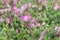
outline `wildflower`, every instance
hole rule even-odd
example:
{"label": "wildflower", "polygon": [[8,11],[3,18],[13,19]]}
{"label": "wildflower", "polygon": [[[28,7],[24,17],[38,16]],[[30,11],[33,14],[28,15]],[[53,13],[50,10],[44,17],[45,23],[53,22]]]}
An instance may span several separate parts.
{"label": "wildflower", "polygon": [[21,10],[26,10],[28,8],[28,4],[25,4],[21,6]]}
{"label": "wildflower", "polygon": [[36,22],[36,26],[39,27],[40,25],[40,23]]}
{"label": "wildflower", "polygon": [[12,9],[13,12],[16,13],[17,9],[18,11],[17,7],[14,6]]}
{"label": "wildflower", "polygon": [[41,0],[36,0],[38,4],[39,2],[40,4]]}
{"label": "wildflower", "polygon": [[36,19],[35,18],[32,18],[30,22],[34,22],[32,23],[36,22]]}
{"label": "wildflower", "polygon": [[58,10],[59,9],[59,5],[56,3],[55,2],[54,10]]}
{"label": "wildflower", "polygon": [[11,0],[7,0],[7,3],[10,4]]}
{"label": "wildflower", "polygon": [[5,12],[3,8],[2,10],[1,8],[0,13],[4,13]]}
{"label": "wildflower", "polygon": [[18,1],[14,0],[13,5],[16,6],[17,2]]}
{"label": "wildflower", "polygon": [[29,15],[24,15],[20,16],[20,18],[21,20],[26,22],[30,20],[31,18],[31,16]]}
{"label": "wildflower", "polygon": [[29,27],[33,27],[34,25],[33,21],[32,23],[31,21],[29,24]]}
{"label": "wildflower", "polygon": [[39,40],[42,40],[45,34],[46,34],[46,30],[44,30],[41,34],[39,38]]}
{"label": "wildflower", "polygon": [[31,18],[31,16],[30,16],[28,11],[27,11],[23,14],[25,15],[20,16],[20,18],[21,20],[26,22],[30,20]]}
{"label": "wildflower", "polygon": [[60,27],[55,27],[56,32],[57,31],[56,35],[59,37],[60,37]]}
{"label": "wildflower", "polygon": [[9,24],[10,22],[10,18],[6,18],[6,21],[5,19],[6,24]]}
{"label": "wildflower", "polygon": [[46,1],[48,0],[44,0],[44,3],[48,2]]}
{"label": "wildflower", "polygon": [[18,33],[18,29],[16,29],[15,31],[16,35]]}
{"label": "wildflower", "polygon": [[28,23],[29,27],[32,27],[36,24],[34,24],[36,21],[35,17],[34,19],[33,17],[30,21],[29,25]]}

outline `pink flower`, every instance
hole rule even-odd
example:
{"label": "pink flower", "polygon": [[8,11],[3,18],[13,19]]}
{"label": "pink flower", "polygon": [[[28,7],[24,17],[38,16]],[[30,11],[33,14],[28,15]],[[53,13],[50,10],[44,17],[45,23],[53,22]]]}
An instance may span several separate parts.
{"label": "pink flower", "polygon": [[17,13],[18,11],[17,7],[13,7],[12,10],[14,13]]}
{"label": "pink flower", "polygon": [[7,0],[7,3],[10,4],[10,0]]}
{"label": "pink flower", "polygon": [[13,5],[16,6],[17,2],[18,1],[14,0]]}
{"label": "pink flower", "polygon": [[18,29],[16,29],[15,31],[16,35],[18,33]]}
{"label": "pink flower", "polygon": [[4,9],[1,9],[0,12],[3,13],[5,12]]}
{"label": "pink flower", "polygon": [[48,2],[46,1],[48,0],[44,0],[44,3]]}
{"label": "pink flower", "polygon": [[15,5],[12,9],[12,11],[18,10],[17,9],[17,7]]}
{"label": "pink flower", "polygon": [[29,25],[28,23],[29,27],[32,27],[36,24],[34,24],[36,21],[35,17],[34,19],[33,17],[30,21]]}
{"label": "pink flower", "polygon": [[14,13],[14,17],[18,17],[18,13]]}
{"label": "pink flower", "polygon": [[31,18],[31,16],[30,16],[28,11],[27,11],[23,14],[25,15],[20,16],[20,19],[25,22],[29,21]]}
{"label": "pink flower", "polygon": [[39,27],[40,25],[40,23],[36,22],[36,26]]}
{"label": "pink flower", "polygon": [[1,15],[0,18],[0,22],[2,22],[3,21]]}
{"label": "pink flower", "polygon": [[26,10],[28,8],[28,4],[25,4],[21,6],[21,10]]}
{"label": "pink flower", "polygon": [[56,32],[57,31],[56,35],[59,37],[60,37],[60,27],[55,27]]}
{"label": "pink flower", "polygon": [[16,6],[12,8],[12,10],[13,12],[18,14],[22,14],[22,11],[19,7],[19,10]]}
{"label": "pink flower", "polygon": [[14,12],[14,16],[17,17],[18,17],[19,14],[22,14],[22,10],[18,9],[14,9],[13,12]]}
{"label": "pink flower", "polygon": [[41,0],[36,0],[38,4],[39,2],[40,4]]}
{"label": "pink flower", "polygon": [[32,21],[30,24],[29,22],[29,27],[33,27],[34,25],[34,23]]}
{"label": "pink flower", "polygon": [[39,38],[39,40],[42,40],[45,34],[46,34],[46,30],[44,30],[41,34]]}
{"label": "pink flower", "polygon": [[29,15],[24,15],[20,16],[20,18],[21,20],[26,22],[30,20],[31,18],[31,16]]}
{"label": "pink flower", "polygon": [[59,5],[56,3],[55,2],[54,10],[58,10],[59,9]]}
{"label": "pink flower", "polygon": [[34,22],[32,23],[36,22],[36,19],[35,18],[32,18],[30,22]]}
{"label": "pink flower", "polygon": [[5,19],[6,24],[9,24],[10,22],[10,18],[6,18],[6,21]]}

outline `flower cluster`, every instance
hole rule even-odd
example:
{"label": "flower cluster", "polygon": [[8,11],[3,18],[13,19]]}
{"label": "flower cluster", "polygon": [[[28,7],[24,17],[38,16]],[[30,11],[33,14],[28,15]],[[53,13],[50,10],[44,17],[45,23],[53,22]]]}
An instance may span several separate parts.
{"label": "flower cluster", "polygon": [[[60,15],[60,8],[59,4],[57,0],[52,0],[52,2],[49,0],[26,0],[28,1],[24,0],[0,0],[0,37],[1,35],[0,40],[55,40],[56,35],[58,39],[60,36],[60,27],[56,27],[54,26],[56,26],[58,22],[58,26],[59,26],[60,22],[60,18],[59,20],[60,16],[59,13]],[[57,38],[56,40],[58,40]],[[54,29],[55,28],[55,31]]]}

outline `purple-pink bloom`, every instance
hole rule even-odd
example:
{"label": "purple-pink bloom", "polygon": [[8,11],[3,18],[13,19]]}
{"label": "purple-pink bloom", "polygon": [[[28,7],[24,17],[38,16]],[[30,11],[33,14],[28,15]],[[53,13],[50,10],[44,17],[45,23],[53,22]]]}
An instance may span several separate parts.
{"label": "purple-pink bloom", "polygon": [[15,31],[16,35],[18,33],[18,29],[16,29]]}
{"label": "purple-pink bloom", "polygon": [[12,11],[15,13],[19,12],[18,11],[18,10],[16,6],[12,8]]}
{"label": "purple-pink bloom", "polygon": [[29,21],[31,18],[31,16],[29,15],[24,15],[20,16],[20,19],[25,22]]}
{"label": "purple-pink bloom", "polygon": [[40,36],[39,39],[40,40],[42,40],[45,34],[46,34],[46,30],[43,30],[43,31]]}
{"label": "purple-pink bloom", "polygon": [[33,27],[34,25],[33,21],[32,23],[31,21],[29,24],[29,27]]}
{"label": "purple-pink bloom", "polygon": [[15,5],[12,9],[12,11],[18,10],[17,9],[17,7]]}
{"label": "purple-pink bloom", "polygon": [[15,5],[12,9],[13,12],[18,14],[22,14],[22,10],[20,8],[18,9]]}
{"label": "purple-pink bloom", "polygon": [[40,25],[40,23],[36,22],[36,26],[39,27]]}
{"label": "purple-pink bloom", "polygon": [[10,4],[11,0],[7,0],[7,3]]}
{"label": "purple-pink bloom", "polygon": [[39,2],[40,4],[41,0],[36,0],[38,4]]}
{"label": "purple-pink bloom", "polygon": [[13,5],[16,6],[17,2],[18,1],[14,0]]}
{"label": "purple-pink bloom", "polygon": [[1,9],[0,12],[3,13],[5,12],[4,9]]}
{"label": "purple-pink bloom", "polygon": [[59,9],[59,5],[56,3],[55,2],[54,10],[58,10]]}
{"label": "purple-pink bloom", "polygon": [[56,32],[57,30],[56,34],[59,38],[60,36],[60,27],[55,27]]}
{"label": "purple-pink bloom", "polygon": [[36,19],[34,18],[32,18],[30,22],[34,23],[35,21],[36,23]]}
{"label": "purple-pink bloom", "polygon": [[10,18],[6,18],[6,21],[5,19],[6,24],[9,24],[10,22]]}
{"label": "purple-pink bloom", "polygon": [[48,0],[44,0],[44,3],[48,2],[46,1]]}
{"label": "purple-pink bloom", "polygon": [[21,10],[26,10],[28,8],[28,4],[25,4],[21,6]]}
{"label": "purple-pink bloom", "polygon": [[33,17],[30,21],[29,25],[28,23],[29,27],[32,27],[36,24],[34,24],[36,21],[35,17],[34,19]]}
{"label": "purple-pink bloom", "polygon": [[18,13],[14,13],[14,17],[18,17]]}
{"label": "purple-pink bloom", "polygon": [[15,17],[18,17],[19,14],[22,14],[22,10],[17,8],[16,6],[12,8],[12,12],[13,12]]}

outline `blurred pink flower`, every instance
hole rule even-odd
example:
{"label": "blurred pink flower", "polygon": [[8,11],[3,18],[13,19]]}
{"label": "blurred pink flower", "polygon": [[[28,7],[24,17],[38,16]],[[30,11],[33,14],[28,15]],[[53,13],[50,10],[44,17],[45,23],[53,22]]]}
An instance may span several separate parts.
{"label": "blurred pink flower", "polygon": [[46,34],[46,30],[44,30],[41,34],[39,38],[39,40],[42,40],[45,34]]}
{"label": "blurred pink flower", "polygon": [[16,35],[18,33],[18,29],[16,29],[15,31]]}
{"label": "blurred pink flower", "polygon": [[17,7],[15,5],[12,9],[12,12],[16,13]]}
{"label": "blurred pink flower", "polygon": [[17,2],[17,0],[14,0],[13,5],[14,6],[16,6]]}
{"label": "blurred pink flower", "polygon": [[19,14],[22,14],[22,10],[18,9],[14,9],[16,10],[13,10],[15,18],[16,16],[17,18]]}
{"label": "blurred pink flower", "polygon": [[1,16],[0,17],[0,22],[4,21],[3,20]]}
{"label": "blurred pink flower", "polygon": [[59,37],[60,37],[60,27],[55,27],[56,32],[57,31],[56,35]]}
{"label": "blurred pink flower", "polygon": [[44,0],[44,3],[48,2],[46,1],[48,0]]}
{"label": "blurred pink flower", "polygon": [[36,24],[34,24],[36,21],[35,17],[34,19],[33,17],[30,21],[29,25],[28,23],[29,27],[32,27]]}
{"label": "blurred pink flower", "polygon": [[58,10],[59,9],[59,5],[56,3],[55,2],[54,10]]}
{"label": "blurred pink flower", "polygon": [[7,0],[7,3],[10,4],[11,0]]}
{"label": "blurred pink flower", "polygon": [[29,27],[33,27],[34,25],[33,21],[32,23],[31,21],[29,24]]}
{"label": "blurred pink flower", "polygon": [[3,13],[5,12],[4,9],[1,9],[0,12]]}
{"label": "blurred pink flower", "polygon": [[22,14],[22,10],[21,9],[16,7],[15,5],[12,9],[12,12],[19,14]]}
{"label": "blurred pink flower", "polygon": [[9,24],[10,22],[10,18],[6,18],[6,21],[5,19],[6,24]]}
{"label": "blurred pink flower", "polygon": [[29,15],[24,15],[20,16],[20,18],[21,20],[26,22],[30,20],[31,18],[31,16]]}
{"label": "blurred pink flower", "polygon": [[26,10],[28,8],[28,4],[25,4],[21,6],[21,10]]}
{"label": "blurred pink flower", "polygon": [[39,27],[40,25],[40,23],[36,22],[36,26]]}
{"label": "blurred pink flower", "polygon": [[35,18],[32,18],[30,22],[34,22],[32,23],[36,22],[36,19]]}
{"label": "blurred pink flower", "polygon": [[14,17],[18,17],[18,13],[14,13]]}
{"label": "blurred pink flower", "polygon": [[40,4],[41,0],[36,0],[38,4],[39,2]]}

